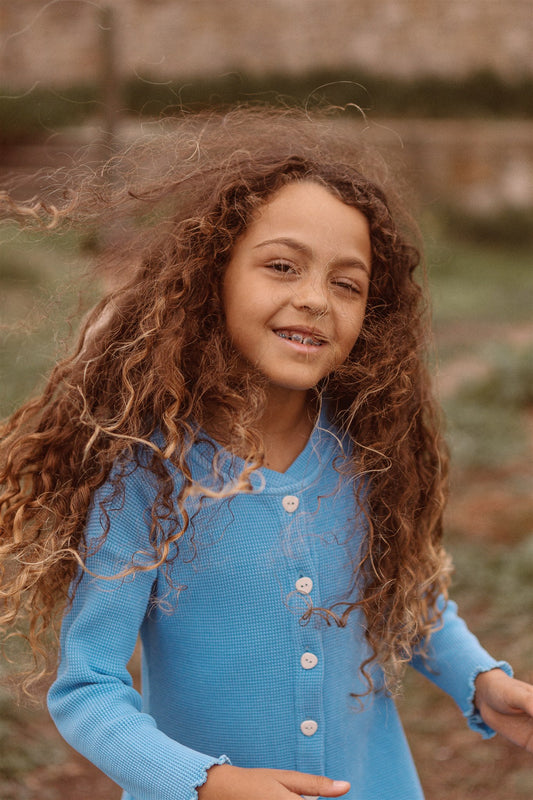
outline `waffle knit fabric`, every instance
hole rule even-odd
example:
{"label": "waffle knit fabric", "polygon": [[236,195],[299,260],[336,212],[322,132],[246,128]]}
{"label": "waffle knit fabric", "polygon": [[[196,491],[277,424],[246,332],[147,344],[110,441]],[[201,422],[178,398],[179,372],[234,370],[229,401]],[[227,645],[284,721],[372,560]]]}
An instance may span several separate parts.
{"label": "waffle knit fabric", "polygon": [[[49,693],[49,709],[63,737],[124,789],[123,800],[195,800],[210,766],[228,761],[237,766],[298,770],[352,782],[346,800],[418,800],[424,796],[393,700],[383,690],[363,699],[362,706],[350,695],[367,689],[358,669],[368,653],[364,635],[364,620],[354,612],[345,628],[328,625],[315,614],[306,623],[301,617],[310,606],[328,608],[337,601],[356,597],[352,566],[356,562],[365,520],[354,502],[353,484],[342,477],[342,464],[349,446],[327,422],[324,411],[305,449],[284,474],[266,469],[253,475],[253,493],[236,495],[229,501],[189,498],[190,526],[179,544],[178,556],[160,568],[109,581],[132,562],[149,560],[148,518],[155,490],[152,477],[139,465],[125,479],[125,496],[109,501],[110,530],[103,546],[89,560],[90,574],[84,573],[62,629],[61,656],[57,678]],[[510,673],[509,665],[492,659],[458,616],[456,606],[450,601],[444,612],[444,625],[431,639],[429,663],[415,656],[413,665],[454,698],[471,726],[486,737],[492,734],[473,707],[474,681],[478,673],[499,666]],[[196,444],[188,457],[194,479],[206,483],[212,467],[213,445],[208,442]],[[142,645],[142,697],[134,690],[127,667],[140,630]],[[99,502],[107,494],[104,486],[93,504],[88,523],[88,540],[102,536],[103,519]],[[244,464],[219,450],[219,467],[224,480],[231,480]],[[372,668],[376,687],[383,683],[380,668]]]}

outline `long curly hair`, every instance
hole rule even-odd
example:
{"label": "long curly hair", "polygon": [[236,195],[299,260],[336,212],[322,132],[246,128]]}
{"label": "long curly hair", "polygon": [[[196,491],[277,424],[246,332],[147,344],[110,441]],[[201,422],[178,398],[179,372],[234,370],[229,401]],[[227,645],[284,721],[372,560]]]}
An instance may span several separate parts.
{"label": "long curly hair", "polygon": [[[316,181],[366,216],[369,225],[372,251],[372,277],[363,329],[347,361],[315,389],[319,396],[326,394],[335,421],[354,443],[350,474],[364,479],[366,532],[354,578],[361,589],[356,600],[318,611],[329,621],[344,626],[355,608],[364,612],[371,656],[362,668],[366,676],[369,662],[379,662],[392,689],[403,666],[439,624],[438,596],[446,593],[450,571],[441,543],[447,460],[439,431],[440,419],[426,368],[427,310],[423,291],[412,275],[421,261],[400,202],[388,190],[389,172],[371,157],[349,125],[326,116],[312,120],[304,112],[239,109],[224,115],[187,116],[115,157],[97,174],[89,170],[65,191],[65,179],[57,200],[16,202],[5,192],[0,198],[6,214],[45,227],[78,225],[107,231],[100,258],[111,278],[121,267],[125,276],[88,314],[72,354],[55,365],[41,394],[20,407],[2,426],[0,443],[1,583],[0,625],[7,630],[26,617],[24,631],[35,657],[29,680],[40,674],[49,629],[57,633],[59,613],[73,595],[69,588],[88,552],[83,527],[94,492],[110,479],[114,493],[121,493],[125,472],[111,467],[148,452],[142,464],[157,479],[158,491],[151,516],[152,565],[131,564],[131,570],[162,567],[174,552],[189,525],[184,503],[193,486],[186,455],[213,407],[235,450],[246,455],[246,468],[235,491],[248,491],[250,473],[262,465],[263,451],[257,424],[264,409],[265,395],[260,376],[242,366],[226,334],[220,285],[235,243],[264,202],[290,181]],[[185,480],[176,500],[170,465],[179,469]]]}

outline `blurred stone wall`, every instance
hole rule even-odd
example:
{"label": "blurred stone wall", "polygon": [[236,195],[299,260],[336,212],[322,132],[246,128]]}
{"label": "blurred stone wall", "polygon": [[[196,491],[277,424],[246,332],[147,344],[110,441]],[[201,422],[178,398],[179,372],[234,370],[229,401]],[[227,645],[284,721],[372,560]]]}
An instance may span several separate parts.
{"label": "blurred stone wall", "polygon": [[[253,74],[276,72],[296,73],[314,69],[348,70],[359,68],[367,72],[411,77],[433,75],[457,79],[486,68],[505,78],[533,75],[533,0],[258,0],[0,0],[0,85],[10,92],[25,92],[37,85],[65,86],[102,79],[103,8],[110,7],[114,13],[117,71],[123,76],[137,75],[157,81],[223,74],[234,69]],[[490,211],[500,207],[533,207],[533,121],[396,120],[373,127],[372,135],[398,163],[403,163],[408,182],[416,187],[425,202],[455,203],[471,211]],[[22,146],[0,154],[6,166],[33,166],[33,157],[55,163],[71,146],[57,136],[49,146],[51,153]]]}
{"label": "blurred stone wall", "polygon": [[372,128],[372,140],[399,169],[407,182],[415,191],[423,205],[442,204],[459,207],[472,214],[493,214],[502,209],[533,209],[533,122],[526,120],[491,121],[483,120],[382,120]]}
{"label": "blurred stone wall", "polygon": [[332,69],[358,67],[371,72],[409,76],[424,74],[458,77],[486,67],[507,78],[533,73],[533,8],[531,0],[262,0],[255,2],[248,0],[0,0],[0,86],[23,89],[39,82],[58,86],[96,80],[100,73],[101,10],[106,4],[115,10],[119,70],[124,75],[137,74],[158,79],[214,74],[236,69],[252,73],[277,72],[297,73],[312,68]]}
{"label": "blurred stone wall", "polygon": [[[335,124],[348,129],[380,152],[391,173],[390,179],[394,185],[398,180],[410,197],[413,207],[427,208],[444,206],[461,209],[470,214],[497,214],[501,209],[533,210],[533,122],[526,120],[495,121],[477,120],[384,119],[377,121],[338,120]],[[102,128],[96,121],[80,128],[55,133],[37,144],[23,143],[0,149],[0,185],[5,174],[28,178],[22,182],[20,195],[23,199],[42,190],[40,184],[31,182],[40,167],[69,167],[81,152],[89,160],[97,160],[101,155]],[[124,117],[117,127],[117,147],[127,146],[147,130],[141,121]],[[156,132],[154,126],[148,126],[148,132]]]}

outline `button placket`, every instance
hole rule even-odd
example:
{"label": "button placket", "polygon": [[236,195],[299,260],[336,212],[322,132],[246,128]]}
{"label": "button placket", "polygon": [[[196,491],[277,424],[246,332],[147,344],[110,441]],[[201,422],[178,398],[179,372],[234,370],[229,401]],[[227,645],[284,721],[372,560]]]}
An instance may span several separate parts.
{"label": "button placket", "polygon": [[288,607],[292,616],[292,622],[294,653],[293,657],[294,679],[294,715],[296,754],[296,769],[305,772],[320,774],[325,770],[325,735],[323,705],[324,666],[323,661],[322,632],[312,625],[302,625],[301,616],[310,606],[320,606],[320,593],[316,578],[316,559],[313,546],[314,519],[306,512],[304,495],[286,494],[278,500],[281,517],[281,521],[288,544],[286,553],[287,563],[293,576],[286,584]]}
{"label": "button placket", "polygon": [[[297,753],[297,769],[306,772],[319,772],[324,770],[324,749],[325,745],[323,721],[323,687],[324,671],[322,633],[320,629],[309,626],[301,626],[296,618],[295,641],[298,646],[294,667],[297,671],[295,684],[296,690],[296,719],[299,730]],[[301,570],[294,583],[296,591],[305,597],[314,605],[320,605],[320,593],[317,585],[310,576],[314,569],[313,560],[308,552],[308,557],[300,564]]]}

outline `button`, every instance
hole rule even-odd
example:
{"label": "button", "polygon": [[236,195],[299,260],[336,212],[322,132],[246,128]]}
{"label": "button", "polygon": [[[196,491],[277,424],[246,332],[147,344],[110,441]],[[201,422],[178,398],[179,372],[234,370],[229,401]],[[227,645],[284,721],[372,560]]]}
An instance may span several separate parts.
{"label": "button", "polygon": [[304,575],[295,582],[295,586],[298,592],[302,594],[309,594],[313,587],[313,583],[312,579]]}
{"label": "button", "polygon": [[302,800],[319,800],[319,796],[316,796],[302,795]]}
{"label": "button", "polygon": [[299,505],[299,501],[298,497],[290,495],[286,495],[288,496],[283,497],[282,502],[283,508],[289,513],[293,513],[297,509]]}
{"label": "button", "polygon": [[316,655],[310,652],[304,652],[300,660],[301,666],[306,670],[314,668],[318,664],[318,659]]}
{"label": "button", "polygon": [[301,723],[300,728],[304,735],[309,737],[314,735],[318,729],[318,725],[316,721],[312,720],[305,720]]}

